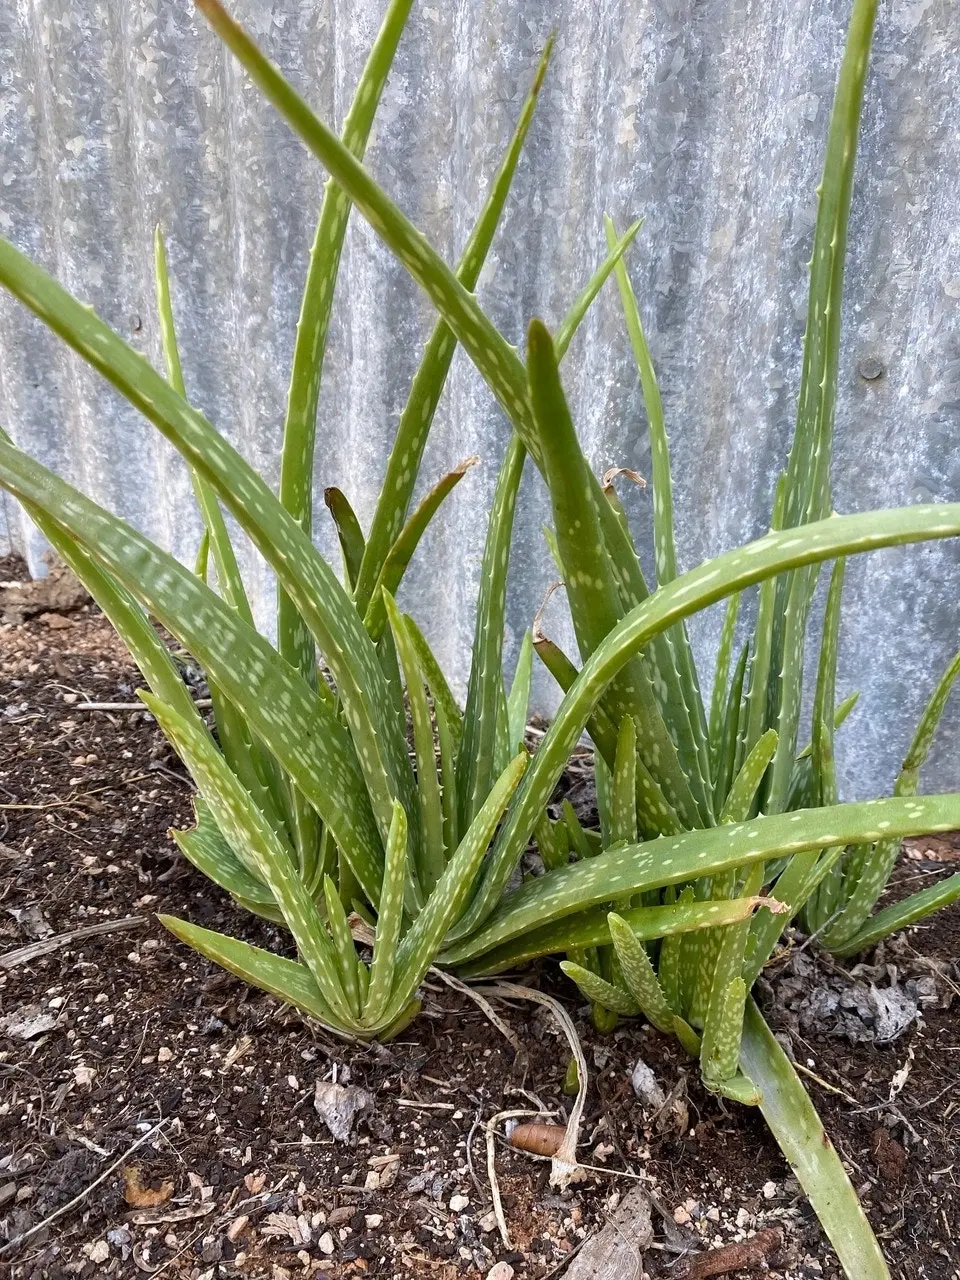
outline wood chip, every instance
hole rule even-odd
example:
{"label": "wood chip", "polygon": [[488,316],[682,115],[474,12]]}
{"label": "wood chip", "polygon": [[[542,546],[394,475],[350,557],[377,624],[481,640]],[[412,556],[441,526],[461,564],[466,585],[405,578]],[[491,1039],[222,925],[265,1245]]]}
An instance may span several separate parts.
{"label": "wood chip", "polygon": [[707,1280],[712,1277],[759,1266],[782,1245],[783,1237],[780,1227],[772,1227],[761,1231],[748,1239],[730,1244],[701,1255],[692,1261],[685,1273],[685,1280]]}

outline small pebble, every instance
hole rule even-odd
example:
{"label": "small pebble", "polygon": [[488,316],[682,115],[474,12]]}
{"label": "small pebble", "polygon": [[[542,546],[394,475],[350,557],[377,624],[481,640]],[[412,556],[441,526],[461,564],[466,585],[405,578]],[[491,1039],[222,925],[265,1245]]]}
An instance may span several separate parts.
{"label": "small pebble", "polygon": [[691,1219],[690,1212],[683,1206],[679,1206],[674,1210],[673,1217],[675,1222],[679,1225],[684,1225],[690,1223]]}
{"label": "small pebble", "polygon": [[324,1254],[329,1256],[334,1252],[335,1246],[334,1240],[332,1234],[328,1231],[323,1234],[317,1243],[319,1250]]}
{"label": "small pebble", "polygon": [[93,1263],[100,1264],[106,1262],[110,1255],[110,1250],[109,1246],[105,1240],[101,1240],[94,1243],[90,1248],[88,1256]]}
{"label": "small pebble", "polygon": [[487,1274],[486,1280],[513,1280],[514,1274],[514,1269],[510,1264],[503,1261],[498,1261]]}
{"label": "small pebble", "polygon": [[468,1207],[470,1202],[468,1197],[463,1195],[458,1194],[451,1197],[449,1203],[449,1207],[452,1212],[460,1212],[464,1210]]}
{"label": "small pebble", "polygon": [[762,1194],[765,1200],[771,1200],[776,1197],[778,1188],[776,1184],[772,1181],[767,1181],[762,1188]]}
{"label": "small pebble", "polygon": [[371,1230],[376,1229],[382,1224],[383,1218],[381,1214],[369,1214],[364,1217],[366,1229]]}
{"label": "small pebble", "polygon": [[227,1229],[226,1234],[227,1239],[232,1243],[236,1241],[248,1225],[250,1219],[248,1215],[240,1215],[230,1223]]}

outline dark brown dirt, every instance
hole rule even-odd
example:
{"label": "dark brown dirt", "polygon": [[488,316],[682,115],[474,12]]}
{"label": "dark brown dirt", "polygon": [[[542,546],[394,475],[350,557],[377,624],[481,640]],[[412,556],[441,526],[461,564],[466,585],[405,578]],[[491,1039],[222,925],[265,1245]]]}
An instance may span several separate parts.
{"label": "dark brown dirt", "polygon": [[[0,963],[0,1172],[0,1242],[18,1236],[79,1196],[77,1205],[1,1259],[17,1278],[108,1275],[281,1280],[299,1275],[483,1277],[500,1260],[522,1277],[557,1277],[638,1176],[654,1198],[655,1246],[643,1255],[642,1270],[651,1277],[680,1276],[689,1249],[714,1247],[778,1225],[786,1239],[768,1274],[781,1278],[837,1276],[830,1251],[759,1116],[706,1095],[675,1045],[636,1023],[601,1037],[588,1023],[575,994],[549,966],[524,978],[557,994],[574,1015],[592,1073],[580,1158],[600,1170],[561,1197],[547,1186],[548,1166],[497,1144],[496,1165],[511,1242],[505,1245],[492,1219],[483,1125],[499,1111],[524,1109],[562,1116],[571,1103],[561,1090],[568,1054],[549,1016],[526,1003],[499,1007],[525,1048],[520,1058],[474,1003],[433,980],[427,986],[424,1012],[399,1041],[382,1048],[342,1046],[196,956],[162,931],[153,914],[165,910],[280,950],[287,944],[279,929],[241,913],[179,858],[166,829],[190,821],[190,789],[147,714],[78,711],[85,701],[133,702],[138,675],[102,618],[83,605],[78,610],[0,627],[0,958],[43,934],[138,918],[112,932],[73,941],[9,968]],[[794,1028],[794,1049],[825,1122],[854,1177],[897,1276],[917,1280],[957,1280],[960,1176],[953,1137],[960,1112],[960,1030],[950,988],[960,996],[960,910],[947,910],[878,960],[899,975],[936,973],[937,997],[892,1045],[852,1044]],[[334,1143],[312,1105],[317,1080],[360,1085],[374,1097],[348,1143]],[[917,842],[900,870],[911,889],[953,869],[956,841]],[[673,1100],[658,1117],[646,1114],[631,1089],[630,1071],[642,1056]],[[6,1020],[26,1010],[43,1021],[28,1039]],[[20,573],[17,564],[0,561],[0,582]]]}

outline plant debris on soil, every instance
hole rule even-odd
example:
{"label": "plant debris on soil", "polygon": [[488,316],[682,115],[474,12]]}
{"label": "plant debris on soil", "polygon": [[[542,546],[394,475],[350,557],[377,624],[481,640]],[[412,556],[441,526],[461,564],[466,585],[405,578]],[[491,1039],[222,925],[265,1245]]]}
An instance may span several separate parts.
{"label": "plant debris on soil", "polygon": [[[487,1130],[498,1115],[562,1126],[574,1101],[564,1091],[570,1048],[548,1008],[487,994],[521,1052],[463,991],[428,977],[422,1015],[389,1046],[344,1045],[264,994],[251,990],[172,939],[154,919],[162,910],[278,950],[290,950],[282,929],[243,913],[180,857],[166,830],[191,823],[190,782],[145,710],[87,710],[88,703],[135,705],[139,675],[104,619],[74,591],[36,608],[6,585],[0,647],[0,1263],[18,1280],[97,1276],[276,1280],[322,1273],[337,1277],[628,1278],[767,1274],[775,1280],[839,1276],[836,1261],[759,1114],[707,1095],[678,1046],[637,1021],[598,1035],[576,993],[548,963],[522,977],[561,1000],[575,1022],[591,1076],[578,1153],[587,1177],[560,1195],[549,1186],[550,1161],[508,1145],[505,1117],[491,1126],[493,1163],[507,1239],[498,1224],[488,1169]],[[954,907],[856,962],[830,961],[798,936],[765,972],[758,994],[777,1033],[782,1035],[849,1170],[896,1275],[913,1280],[959,1280],[960,1174],[955,1135],[960,1115],[960,909]],[[956,869],[960,840],[940,837],[911,842],[891,891],[904,894]],[[564,785],[584,814],[593,802],[582,771],[574,767]],[[22,562],[0,560],[0,583],[26,580]]]}

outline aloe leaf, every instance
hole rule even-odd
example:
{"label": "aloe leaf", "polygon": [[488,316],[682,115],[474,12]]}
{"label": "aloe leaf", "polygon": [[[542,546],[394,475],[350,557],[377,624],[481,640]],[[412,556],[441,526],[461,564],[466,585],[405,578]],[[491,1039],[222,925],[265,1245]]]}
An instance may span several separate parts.
{"label": "aloe leaf", "polygon": [[569,800],[564,798],[561,804],[562,821],[566,829],[569,842],[569,848],[578,860],[592,857],[594,853],[583,827],[575,810]]}
{"label": "aloe leaf", "polygon": [[[746,942],[750,935],[750,922],[746,920],[722,930],[712,930],[701,940],[706,944],[718,943],[710,981],[709,1000],[705,1016],[700,1060],[703,1079],[709,1084],[717,1085],[733,1077],[737,1071],[745,1002],[748,989],[742,975]],[[743,896],[749,899],[755,898],[761,886],[764,873],[763,864],[754,864],[749,871],[743,886]]]}
{"label": "aloe leaf", "polygon": [[224,838],[256,871],[260,880],[269,888],[304,961],[315,978],[325,1000],[336,1015],[346,1022],[352,1017],[342,984],[334,950],[317,907],[297,873],[289,847],[284,847],[209,738],[157,698],[141,691],[140,696],[185,764]]}
{"label": "aloe leaf", "polygon": [[404,674],[412,724],[421,820],[421,838],[417,876],[425,896],[430,893],[445,868],[443,818],[440,783],[437,772],[432,721],[420,669],[404,621],[391,596],[384,592],[382,597],[387,618]]}
{"label": "aloe leaf", "polygon": [[359,1019],[361,1007],[360,964],[344,907],[331,877],[326,875],[323,882],[324,897],[328,924],[342,991],[354,1019]]}
{"label": "aloe leaf", "polygon": [[673,1032],[674,1011],[670,1008],[645,948],[622,917],[611,912],[608,918],[610,935],[626,988],[650,1023],[656,1028],[669,1034]]}
{"label": "aloe leaf", "polygon": [[499,474],[489,515],[481,572],[470,674],[463,723],[463,737],[458,756],[457,785],[460,830],[467,831],[493,785],[497,733],[498,703],[502,696],[502,659],[508,568],[516,500],[527,452],[520,438],[514,434],[510,441]]}
{"label": "aloe leaf", "polygon": [[[615,270],[627,328],[639,374],[647,419],[652,457],[654,550],[658,584],[662,585],[677,577],[671,470],[662,402],[657,379],[625,261],[621,259]],[[694,790],[703,804],[706,818],[711,818],[710,791],[706,781],[710,778],[709,738],[694,660],[685,627],[681,624],[665,635],[664,640],[670,647],[680,686],[679,697],[674,696],[667,721],[673,728],[685,766],[700,779]],[[612,221],[605,218],[608,243],[612,246],[616,237]]]}
{"label": "aloe leaf", "polygon": [[801,852],[786,860],[785,865],[777,877],[773,890],[780,911],[759,910],[751,922],[750,933],[745,948],[743,975],[749,989],[772,954],[787,925],[800,912],[817,889],[825,876],[831,872],[842,856],[844,845],[836,845],[825,850],[812,849]]}
{"label": "aloe leaf", "polygon": [[[849,897],[837,922],[824,933],[822,942],[829,951],[844,946],[863,930],[870,915],[883,892],[901,850],[900,839],[884,838],[872,850],[864,851],[856,869],[856,877],[850,876]],[[927,757],[938,725],[955,682],[960,674],[960,652],[948,666],[923,712],[894,786],[894,795],[904,797],[915,796],[919,782],[919,771]]]}
{"label": "aloe leaf", "polygon": [[[368,547],[356,589],[357,608],[363,613],[373,597],[389,549],[400,532],[414,489],[425,444],[456,347],[455,335],[442,318],[436,325],[426,347],[399,424],[368,538]],[[553,46],[552,39],[548,41],[507,151],[492,184],[486,203],[463,252],[455,277],[464,290],[474,290],[503,210],[546,73]]]}
{"label": "aloe leaf", "polygon": [[786,809],[797,751],[797,741],[802,699],[804,654],[807,625],[820,567],[812,564],[790,574],[782,616],[782,641],[779,653],[779,673],[770,672],[777,691],[772,704],[778,708],[776,722],[778,737],[777,749],[771,768],[764,806],[767,812],[777,812]]}
{"label": "aloe leaf", "polygon": [[[329,826],[372,903],[377,901],[381,870],[379,839],[351,739],[332,711],[260,635],[242,623],[237,614],[184,567],[123,522],[115,518],[5,440],[0,440],[0,484],[69,533],[195,656],[208,675],[238,707],[247,722]],[[166,689],[156,689],[167,702]]]}
{"label": "aloe leaf", "polygon": [[740,1052],[743,1014],[747,993],[747,988],[742,978],[737,977],[724,986],[717,996],[706,1021],[701,1041],[700,1061],[704,1080],[708,1086],[719,1087],[735,1076]]}
{"label": "aloe leaf", "polygon": [[[201,475],[191,468],[191,478],[216,568],[219,588],[225,599],[233,606],[244,621],[253,626],[253,619],[232,544],[214,492]],[[155,283],[161,342],[168,382],[182,398],[186,395],[175,328],[165,246],[161,228],[157,225],[154,236],[154,261]]]}
{"label": "aloe leaf", "polygon": [[[796,429],[785,476],[784,526],[793,526],[824,518],[830,511],[830,470],[839,360],[843,282],[848,217],[852,193],[864,85],[876,10],[876,0],[855,0],[830,123],[813,246],[807,322]],[[804,634],[816,577],[812,569],[793,575],[778,586],[777,614],[785,620],[777,635],[772,691],[779,704],[778,730],[780,739],[770,778],[767,809],[781,809],[787,802],[793,768],[796,728],[799,716]]]}
{"label": "aloe leaf", "polygon": [[407,841],[406,816],[399,802],[395,802],[393,817],[387,843],[383,884],[379,907],[367,995],[363,1015],[364,1022],[371,1026],[378,1025],[387,1006],[394,984],[396,952],[402,924]]}
{"label": "aloe leaf", "polygon": [[748,756],[740,770],[728,795],[720,814],[719,821],[723,823],[745,821],[749,815],[764,775],[775,753],[777,744],[777,732],[771,728],[762,736]]}
{"label": "aloe leaf", "polygon": [[208,530],[205,526],[202,532],[195,559],[195,565],[194,570],[195,574],[204,584],[208,584],[210,539]]}
{"label": "aloe leaf", "polygon": [[841,304],[849,211],[852,195],[864,86],[878,0],[855,0],[834,100],[826,148],[813,247],[803,365],[795,435],[787,467],[787,495],[784,516],[785,527],[824,518],[830,511],[829,473],[839,360],[842,309]]}
{"label": "aloe leaf", "polygon": [[797,1178],[838,1255],[848,1280],[889,1280],[889,1272],[877,1242],[839,1156],[827,1134],[800,1079],[784,1051],[752,1001],[748,1000],[744,1014],[740,1061],[744,1074],[754,1083],[760,1094],[759,1107],[774,1137]]}
{"label": "aloe leaf", "polygon": [[599,823],[602,845],[605,849],[614,843],[613,798],[613,775],[600,753],[594,751],[594,777]]}
{"label": "aloe leaf", "polygon": [[397,959],[397,974],[386,1017],[391,1018],[411,999],[428,968],[432,964],[453,921],[458,918],[471,891],[477,872],[494,832],[529,762],[526,753],[520,753],[495,782],[425,905],[401,943]]}
{"label": "aloe leaf", "polygon": [[835,776],[833,766],[833,713],[836,697],[836,679],[844,570],[844,560],[838,560],[832,572],[825,611],[812,718],[812,756],[814,777],[818,790],[818,802],[822,804],[836,803],[837,798]]}
{"label": "aloe leaf", "polygon": [[437,711],[442,711],[453,743],[458,748],[463,734],[463,714],[452,692],[440,665],[413,617],[409,615],[403,615],[410,640],[416,652],[417,659]]}
{"label": "aloe leaf", "polygon": [[[543,634],[536,625],[534,632],[533,644],[538,656],[565,693],[576,681],[579,671],[572,661],[555,642]],[[598,706],[585,727],[601,756],[609,762],[611,769],[615,759],[617,735],[617,727],[604,710]]]}
{"label": "aloe leaf", "polygon": [[718,776],[724,734],[725,716],[730,685],[730,669],[741,596],[737,594],[730,597],[727,603],[716,660],[708,730],[712,773],[715,783]]}
{"label": "aloe leaf", "polygon": [[[681,969],[683,960],[684,944],[680,930],[675,933],[665,933],[661,943],[658,961],[658,978],[669,1005],[682,1013],[686,1012]],[[678,896],[673,886],[667,887],[663,895],[666,906],[677,910],[679,918],[699,918],[699,913],[716,904],[695,901],[693,885],[686,885]],[[632,918],[628,915],[628,920],[633,927]]]}
{"label": "aloe leaf", "polygon": [[546,871],[564,865],[569,861],[570,846],[569,833],[566,823],[561,821],[554,824],[545,810],[538,820],[534,833],[537,846]]}
{"label": "aloe leaf", "polygon": [[633,718],[627,715],[621,723],[618,740],[611,795],[611,827],[609,844],[626,843],[635,844],[638,838],[637,813],[637,737]]}
{"label": "aloe leaf", "polygon": [[722,805],[733,783],[738,755],[746,730],[743,724],[746,708],[743,690],[749,656],[749,646],[745,643],[735,666],[728,693],[716,767],[715,796],[715,808],[722,810]]}
{"label": "aloe leaf", "polygon": [[196,826],[185,830],[170,830],[170,834],[187,859],[210,880],[233,896],[260,905],[268,906],[274,902],[273,893],[240,860],[221,834],[203,801],[198,796],[195,800]]}
{"label": "aloe leaf", "polygon": [[[272,762],[265,757],[258,744],[249,741],[241,718],[229,707],[216,687],[212,685],[211,693],[219,738],[229,762],[248,787],[255,786],[258,800],[269,809],[275,827],[280,821],[280,808],[284,794],[280,779]],[[254,626],[253,618],[232,544],[214,491],[200,473],[190,467],[191,481],[203,521],[205,537],[203,572],[197,575],[205,582],[207,576],[205,559],[208,551],[213,553],[219,591],[247,625]],[[168,381],[179,396],[186,396],[176,334],[164,241],[159,225],[155,228],[154,245],[155,283],[161,342]],[[311,831],[310,838],[315,840],[315,831]],[[305,848],[301,857],[308,856]]]}
{"label": "aloe leaf", "polygon": [[448,963],[460,963],[535,928],[611,899],[616,900],[644,891],[682,883],[799,852],[868,840],[874,832],[890,837],[954,829],[960,825],[960,794],[949,793],[941,796],[890,799],[784,814],[757,817],[750,821],[616,848],[525,883],[503,902],[495,916],[471,937],[450,946],[444,958]]}
{"label": "aloe leaf", "polygon": [[[777,623],[778,593],[778,582],[772,577],[764,581],[760,589],[748,671],[745,714],[737,765],[745,757],[770,725],[769,720],[769,696],[774,648],[774,634]],[[776,486],[770,529],[775,530],[782,525],[786,496],[786,479],[781,475]]]}
{"label": "aloe leaf", "polygon": [[[834,733],[839,729],[851,713],[858,701],[860,696],[859,691],[855,691],[842,700],[834,709],[833,723]],[[796,758],[799,762],[812,756],[812,740],[798,753]]]}
{"label": "aloe leaf", "polygon": [[574,961],[560,961],[560,968],[578,987],[590,1002],[612,1012],[625,1016],[635,1016],[641,1012],[639,1004],[628,994]]}
{"label": "aloe leaf", "polygon": [[509,742],[511,756],[523,748],[527,722],[532,678],[533,656],[532,632],[528,629],[524,634],[522,641],[512,684],[507,700]]}
{"label": "aloe leaf", "polygon": [[914,925],[933,912],[960,900],[960,872],[879,912],[868,919],[860,931],[839,945],[831,945],[830,950],[841,957],[854,955],[875,945],[884,938],[893,933]]}
{"label": "aloe leaf", "polygon": [[[677,567],[674,534],[672,486],[669,452],[659,387],[636,300],[625,263],[621,260],[617,265],[616,274],[626,324],[639,374],[650,435],[654,493],[654,541],[657,579],[661,586],[677,577]],[[608,243],[612,248],[616,235],[612,220],[607,216],[605,224]]]}
{"label": "aloe leaf", "polygon": [[459,843],[459,826],[456,770],[457,740],[444,703],[434,698],[434,712],[437,728],[437,745],[440,764],[441,798],[443,821],[443,841],[445,857],[449,858]]}
{"label": "aloe leaf", "polygon": [[[555,352],[549,332],[541,322],[534,320],[528,330],[528,354],[531,400],[551,501],[566,589],[581,655],[586,659],[619,622],[619,591],[605,548],[596,496],[588,478],[591,474],[578,442],[560,381]],[[616,721],[624,714],[635,713],[639,753],[645,762],[656,762],[652,771],[671,804],[688,825],[697,825],[702,816],[657,703],[648,675],[640,663],[635,661],[605,699],[605,708]]]}
{"label": "aloe leaf", "polygon": [[633,242],[642,224],[642,219],[634,222],[620,238],[608,235],[608,255],[573,304],[556,332],[554,342],[558,361],[562,361],[572,339],[584,317],[610,275],[617,269],[626,251]]}
{"label": "aloe leaf", "polygon": [[[531,931],[468,962],[461,970],[468,976],[486,975],[517,968],[541,956],[611,945],[606,905],[563,918],[554,923]],[[738,898],[714,901],[692,901],[692,891],[687,899],[661,906],[620,908],[619,913],[636,937],[642,941],[665,939],[661,947],[660,974],[663,979],[667,943],[680,934],[734,923],[748,918],[759,908],[771,900],[764,898]],[[447,963],[447,955],[441,955],[442,962]]]}
{"label": "aloe leaf", "polygon": [[404,525],[384,560],[372,597],[364,618],[364,624],[374,640],[380,639],[384,623],[382,592],[395,593],[423,534],[444,501],[468,471],[479,459],[475,456],[465,460],[432,487]]}
{"label": "aloe leaf", "polygon": [[[279,492],[280,502],[309,538],[312,534],[313,510],[314,456],[317,412],[328,331],[340,258],[351,207],[348,198],[331,180],[326,186],[311,251],[298,322],[285,417]],[[344,123],[342,144],[347,153],[361,159],[364,153],[381,95],[413,0],[392,0],[365,64]],[[316,666],[313,639],[296,606],[280,583],[278,587],[278,650],[309,681],[315,680]]]}
{"label": "aloe leaf", "polygon": [[900,508],[830,519],[795,530],[779,531],[721,556],[683,575],[633,610],[598,647],[561,703],[495,843],[479,893],[455,933],[459,939],[476,929],[494,907],[510,877],[542,809],[553,792],[562,770],[607,684],[659,631],[724,597],[784,570],[888,545],[956,535],[960,530],[960,504]]}
{"label": "aloe leaf", "polygon": [[246,983],[263,990],[296,1007],[322,1023],[336,1035],[344,1035],[344,1029],[325,1001],[315,979],[306,965],[277,955],[242,941],[165,914],[157,916],[161,924],[180,940]]}
{"label": "aloe leaf", "polygon": [[334,521],[343,559],[346,580],[351,590],[355,585],[364,551],[365,541],[360,523],[347,497],[339,488],[329,487],[324,490],[324,501]]}
{"label": "aloe leaf", "polygon": [[912,794],[918,784],[919,771],[928,756],[936,730],[955,682],[960,674],[960,652],[949,664],[921,716],[909,749],[903,763],[895,788],[895,794]]}
{"label": "aloe leaf", "polygon": [[177,447],[192,467],[202,473],[254,541],[314,634],[335,678],[383,838],[388,828],[393,793],[412,800],[413,780],[397,709],[391,704],[374,648],[353,605],[334,574],[299,525],[279,503],[267,485],[197,411],[191,408],[142,358],[99,319],[8,242],[0,239],[0,280],[126,396]]}

